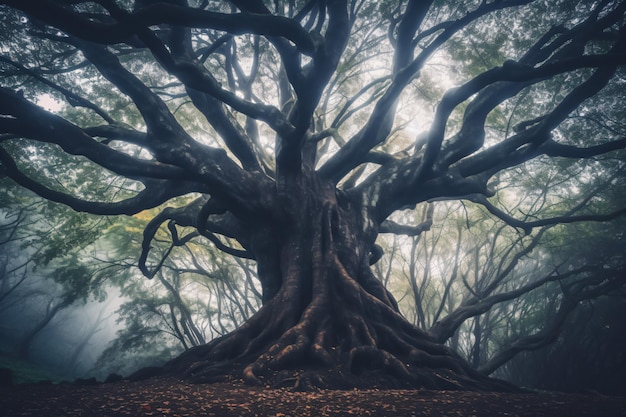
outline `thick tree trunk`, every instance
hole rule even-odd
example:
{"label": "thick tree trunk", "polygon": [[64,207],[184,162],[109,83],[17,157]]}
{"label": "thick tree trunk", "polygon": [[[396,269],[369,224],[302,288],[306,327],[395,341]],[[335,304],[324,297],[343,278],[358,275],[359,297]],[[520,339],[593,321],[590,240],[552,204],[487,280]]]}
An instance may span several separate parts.
{"label": "thick tree trunk", "polygon": [[206,345],[191,349],[167,365],[166,369],[173,372],[183,371],[192,382],[208,382],[238,374],[248,383],[266,385],[290,385],[300,390],[316,387],[347,388],[358,386],[416,386],[434,389],[493,389],[500,385],[478,375],[457,355],[444,345],[436,343],[400,315],[395,301],[370,270],[369,261],[376,234],[375,224],[359,203],[312,178],[300,176],[298,184],[290,184],[273,221],[273,227],[265,227],[252,243],[265,293],[263,307],[237,330]]}

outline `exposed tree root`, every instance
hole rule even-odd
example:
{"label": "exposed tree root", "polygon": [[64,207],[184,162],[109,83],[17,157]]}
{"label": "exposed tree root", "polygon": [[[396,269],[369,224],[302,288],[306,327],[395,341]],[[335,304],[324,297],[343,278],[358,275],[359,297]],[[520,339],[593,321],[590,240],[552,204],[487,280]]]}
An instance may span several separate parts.
{"label": "exposed tree root", "polygon": [[311,390],[321,388],[383,387],[417,387],[430,389],[485,390],[511,390],[509,385],[481,376],[470,368],[460,357],[446,347],[430,340],[427,335],[406,322],[395,310],[368,293],[335,264],[333,271],[339,285],[329,286],[328,290],[317,293],[301,314],[299,322],[291,324],[287,317],[294,310],[285,306],[280,310],[270,302],[241,328],[209,344],[186,352],[165,367],[171,371],[184,370],[183,374],[190,382],[201,383],[214,382],[228,377],[241,378],[248,384],[279,387],[289,386],[296,390]]}
{"label": "exposed tree root", "polygon": [[321,388],[377,387],[382,388],[415,387],[431,389],[484,390],[512,390],[511,386],[480,375],[452,350],[434,341],[425,333],[409,323],[401,316],[393,299],[380,283],[371,276],[367,256],[350,256],[350,246],[359,239],[348,234],[339,222],[339,215],[330,204],[315,212],[317,217],[312,223],[322,226],[312,229],[309,240],[287,239],[281,257],[282,286],[277,294],[237,330],[208,344],[188,351],[165,366],[166,372],[184,375],[189,381],[198,383],[211,382],[228,377],[241,378],[248,384],[280,387],[289,386],[296,390],[311,390]]}

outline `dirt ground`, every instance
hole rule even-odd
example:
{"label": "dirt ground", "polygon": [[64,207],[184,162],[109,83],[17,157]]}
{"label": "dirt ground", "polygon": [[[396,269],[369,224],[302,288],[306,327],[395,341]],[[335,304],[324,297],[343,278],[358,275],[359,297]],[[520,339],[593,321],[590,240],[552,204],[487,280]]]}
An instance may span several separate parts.
{"label": "dirt ground", "polygon": [[19,385],[11,387],[0,387],[0,416],[14,417],[21,416],[68,416],[224,416],[302,417],[309,416],[431,416],[519,417],[568,416],[610,417],[626,416],[626,398],[590,394],[530,393],[516,394],[412,390],[377,390],[321,391],[309,393],[297,393],[284,389],[272,389],[251,387],[238,383],[221,383],[202,385],[192,385],[172,379],[156,378],[137,382],[122,381],[114,383],[82,386],[69,384],[49,385]]}

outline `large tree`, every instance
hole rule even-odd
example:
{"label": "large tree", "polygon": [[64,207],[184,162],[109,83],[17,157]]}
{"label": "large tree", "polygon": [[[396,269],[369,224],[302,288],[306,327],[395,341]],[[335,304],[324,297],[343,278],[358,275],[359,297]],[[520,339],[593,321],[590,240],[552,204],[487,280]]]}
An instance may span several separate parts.
{"label": "large tree", "polygon": [[[625,212],[623,207],[593,207],[585,200],[586,213],[565,210],[548,219],[516,218],[489,200],[501,182],[492,180],[502,172],[532,160],[589,159],[620,154],[626,145],[623,129],[598,116],[597,135],[574,134],[573,123],[588,124],[592,106],[600,105],[608,113],[621,103],[611,92],[623,84],[626,42],[625,2],[503,0],[466,2],[333,0],[329,1],[240,0],[222,1],[2,0],[0,118],[0,158],[3,174],[45,198],[96,215],[135,214],[147,209],[164,207],[146,227],[138,264],[145,276],[154,277],[173,248],[203,237],[231,255],[256,260],[262,291],[262,308],[234,332],[188,351],[169,364],[169,370],[183,370],[192,381],[210,381],[237,370],[248,383],[287,382],[297,386],[348,386],[375,380],[437,388],[496,386],[472,370],[456,353],[402,318],[395,300],[369,267],[382,256],[376,240],[379,233],[418,233],[429,224],[401,225],[390,218],[395,212],[437,199],[470,199],[524,232],[552,223],[611,219]],[[153,254],[151,242],[165,224],[172,242],[164,253]],[[490,118],[499,114],[509,118],[505,132],[490,129]],[[435,97],[440,101],[431,116],[419,108]],[[603,171],[588,176],[608,175],[609,163]],[[439,94],[451,82],[459,85]]]}

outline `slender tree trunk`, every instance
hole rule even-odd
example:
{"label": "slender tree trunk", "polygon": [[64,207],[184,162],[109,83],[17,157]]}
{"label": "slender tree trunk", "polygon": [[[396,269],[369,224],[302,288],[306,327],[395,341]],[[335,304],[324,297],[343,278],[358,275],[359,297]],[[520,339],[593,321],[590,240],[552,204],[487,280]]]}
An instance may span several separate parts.
{"label": "slender tree trunk", "polygon": [[45,316],[30,330],[27,333],[20,341],[17,353],[20,358],[26,360],[30,360],[30,349],[36,338],[40,333],[52,320],[60,311],[66,308],[70,305],[70,302],[66,300],[62,300],[57,304],[53,306],[55,300],[51,300],[47,306]]}
{"label": "slender tree trunk", "polygon": [[478,367],[481,363],[482,338],[482,326],[480,316],[476,316],[474,319],[474,330],[473,328],[474,344],[471,353],[471,363],[474,368]]}

